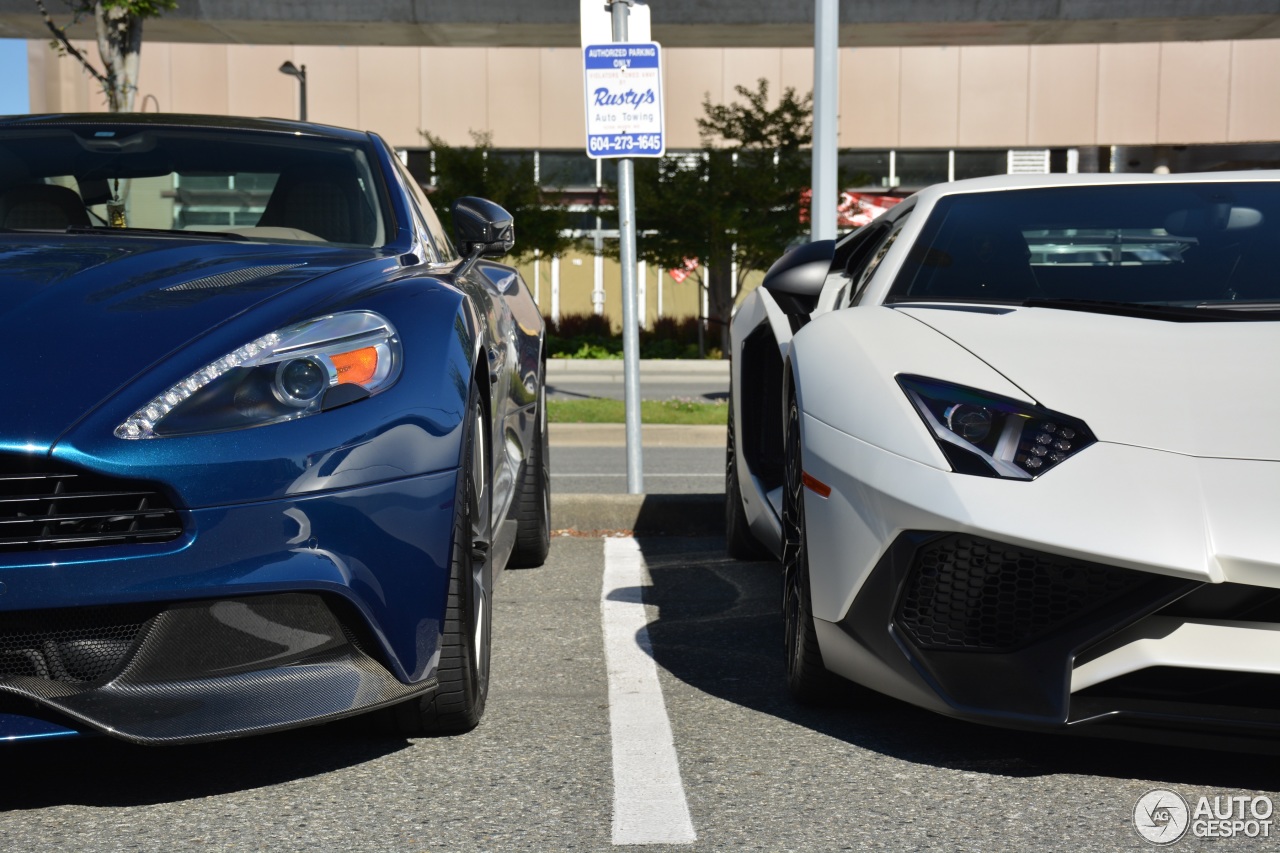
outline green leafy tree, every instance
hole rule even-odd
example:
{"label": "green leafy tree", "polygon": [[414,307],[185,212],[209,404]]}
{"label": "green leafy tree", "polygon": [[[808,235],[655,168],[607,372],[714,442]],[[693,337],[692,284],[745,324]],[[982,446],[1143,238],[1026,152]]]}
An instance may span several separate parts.
{"label": "green leafy tree", "polygon": [[640,258],[668,269],[684,267],[687,258],[699,261],[691,275],[708,294],[708,318],[719,335],[721,352],[730,354],[729,321],[733,306],[733,269],[740,289],[750,272],[767,269],[791,242],[808,232],[808,222],[802,219],[802,198],[810,183],[810,157],[808,149],[812,134],[812,96],[797,97],[794,88],[787,88],[771,108],[767,80],[759,80],[756,90],[737,86],[738,102],[714,105],[707,96],[703,102],[705,117],[697,121],[703,145],[695,154],[636,160],[636,217]]}
{"label": "green leafy tree", "polygon": [[[50,45],[61,54],[72,56],[101,85],[111,112],[131,112],[136,94],[144,20],[158,16],[177,7],[177,0],[63,0],[71,15],[71,22],[63,26],[56,23],[42,0],[34,0],[53,38]],[[68,29],[87,17],[94,19],[101,69],[72,44]]]}
{"label": "green leafy tree", "polygon": [[432,196],[439,202],[433,205],[447,230],[452,234],[451,207],[453,200],[463,196],[481,196],[499,204],[512,214],[515,224],[516,241],[512,256],[517,260],[532,258],[536,252],[549,256],[562,255],[577,242],[567,235],[572,225],[572,213],[555,199],[555,190],[544,189],[536,180],[532,158],[506,156],[493,147],[490,134],[472,131],[474,145],[470,147],[452,147],[429,133],[423,133],[434,153],[436,181]]}

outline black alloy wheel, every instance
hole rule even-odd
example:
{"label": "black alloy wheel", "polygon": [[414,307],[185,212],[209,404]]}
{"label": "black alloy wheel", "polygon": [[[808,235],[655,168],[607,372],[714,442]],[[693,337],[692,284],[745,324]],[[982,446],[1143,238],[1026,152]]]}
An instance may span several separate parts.
{"label": "black alloy wheel", "polygon": [[487,438],[488,422],[484,404],[473,382],[464,434],[456,498],[448,596],[435,691],[386,709],[391,730],[409,736],[463,733],[476,728],[484,712],[489,685],[493,578],[490,554],[492,540],[491,469]]}
{"label": "black alloy wheel", "polygon": [[798,404],[793,395],[789,401],[785,437],[785,482],[782,519],[783,535],[783,577],[782,604],[786,658],[786,676],[789,689],[796,700],[806,704],[821,702],[830,695],[835,679],[824,667],[817,639],[812,612],[804,501],[803,464]]}
{"label": "black alloy wheel", "polygon": [[549,442],[545,382],[540,387],[535,418],[535,427],[524,465],[515,517],[517,523],[516,542],[507,564],[512,568],[531,568],[543,565],[548,555],[550,542],[550,503]]}

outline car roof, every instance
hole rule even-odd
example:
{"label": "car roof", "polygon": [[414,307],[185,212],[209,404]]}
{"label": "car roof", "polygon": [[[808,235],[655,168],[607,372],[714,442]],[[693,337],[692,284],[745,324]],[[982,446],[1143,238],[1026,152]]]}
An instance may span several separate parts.
{"label": "car roof", "polygon": [[77,114],[45,114],[0,116],[0,131],[10,128],[33,128],[57,126],[102,127],[139,126],[178,128],[199,128],[252,131],[294,134],[355,142],[368,142],[370,133],[314,123],[272,118],[258,118],[193,114],[146,113],[81,113]]}
{"label": "car roof", "polygon": [[1131,173],[1057,173],[1026,175],[997,175],[936,184],[921,190],[914,197],[921,202],[932,203],[944,196],[968,193],[1044,188],[1100,186],[1130,184],[1171,184],[1241,182],[1280,182],[1280,170],[1252,170],[1193,173],[1163,174]]}

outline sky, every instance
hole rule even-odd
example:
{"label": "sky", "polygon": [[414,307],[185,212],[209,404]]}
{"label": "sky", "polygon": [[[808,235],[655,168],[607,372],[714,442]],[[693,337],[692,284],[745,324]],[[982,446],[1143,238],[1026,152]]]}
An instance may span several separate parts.
{"label": "sky", "polygon": [[4,81],[0,88],[0,115],[28,113],[30,109],[27,60],[27,41],[19,39],[0,39],[0,81]]}

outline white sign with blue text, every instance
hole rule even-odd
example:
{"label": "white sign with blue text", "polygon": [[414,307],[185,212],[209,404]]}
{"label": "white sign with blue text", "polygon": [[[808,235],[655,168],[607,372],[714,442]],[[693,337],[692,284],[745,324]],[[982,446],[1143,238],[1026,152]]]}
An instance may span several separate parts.
{"label": "white sign with blue text", "polygon": [[587,154],[593,158],[654,157],[663,156],[665,145],[660,46],[654,42],[632,43],[619,42],[589,45],[584,48],[587,141]]}

